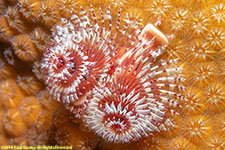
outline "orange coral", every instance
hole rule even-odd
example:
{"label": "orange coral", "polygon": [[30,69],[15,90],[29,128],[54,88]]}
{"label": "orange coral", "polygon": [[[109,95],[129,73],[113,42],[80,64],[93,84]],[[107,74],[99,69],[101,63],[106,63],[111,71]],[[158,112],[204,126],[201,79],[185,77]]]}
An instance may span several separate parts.
{"label": "orange coral", "polygon": [[42,88],[42,84],[34,77],[36,76],[28,75],[23,75],[21,76],[17,76],[17,80],[16,80],[18,84],[21,88],[22,89],[23,89],[26,94],[27,92],[27,95],[37,95]]}
{"label": "orange coral", "polygon": [[225,137],[223,136],[213,135],[215,136],[213,136],[209,139],[207,140],[207,144],[208,148],[207,146],[208,149],[223,150],[225,149]]}
{"label": "orange coral", "polygon": [[48,113],[50,112],[43,109],[38,113],[38,117],[37,115],[35,122],[35,127],[39,133],[41,133],[46,130],[49,125],[50,125],[51,121],[51,117],[52,117],[50,113]]}
{"label": "orange coral", "polygon": [[203,114],[206,108],[204,104],[203,93],[202,91],[197,88],[193,87],[189,87],[185,90],[184,95],[186,96],[183,102],[184,104],[183,103],[182,113],[184,116],[188,116],[192,115]]}
{"label": "orange coral", "polygon": [[31,96],[29,97],[25,97],[22,102],[22,103],[19,108],[21,112],[25,123],[29,126],[33,126],[34,123],[41,109],[41,107],[40,103],[36,97]]}
{"label": "orange coral", "polygon": [[19,11],[17,7],[8,7],[6,11],[6,14],[5,15],[7,20],[10,27],[21,33],[23,33],[28,29],[25,24],[25,23],[22,19],[19,14]]}
{"label": "orange coral", "polygon": [[197,39],[199,40],[191,41],[193,42],[189,44],[190,46],[187,50],[187,52],[190,56],[190,62],[192,62],[192,63],[197,61],[200,62],[210,61],[213,60],[216,54],[216,51],[212,48],[209,47],[205,41],[200,39],[201,40]]}
{"label": "orange coral", "polygon": [[56,8],[58,7],[57,2],[56,0],[52,0],[50,1],[43,1],[42,0],[40,9],[39,14],[40,20],[44,23],[46,24],[44,25],[50,26],[56,23],[59,18],[60,18],[59,14],[59,10]]}
{"label": "orange coral", "polygon": [[217,69],[215,64],[214,63],[210,63],[206,62],[208,63],[200,63],[191,65],[191,67],[189,69],[190,73],[189,74],[189,79],[187,80],[191,81],[189,83],[195,86],[197,86],[201,88],[203,88],[209,85],[212,81],[213,80],[217,77]]}
{"label": "orange coral", "polygon": [[224,85],[218,82],[216,82],[207,87],[205,91],[204,90],[205,98],[205,105],[207,109],[206,111],[211,114],[212,113],[219,112],[223,112],[225,109],[225,90]]}
{"label": "orange coral", "polygon": [[80,1],[79,0],[73,1],[75,0],[58,0],[58,6],[61,16],[66,17],[64,18],[69,18],[76,10],[79,6],[77,5],[80,5]]}
{"label": "orange coral", "polygon": [[169,25],[172,31],[175,32],[176,35],[180,35],[184,36],[189,26],[188,21],[189,13],[190,13],[188,9],[181,9],[173,8],[175,9],[170,11],[172,12],[174,11],[174,13],[172,13],[171,21],[170,19],[169,21]]}
{"label": "orange coral", "polygon": [[182,128],[182,135],[188,140],[189,140],[194,143],[199,145],[213,134],[213,130],[211,121],[207,118],[204,116],[200,115],[192,117],[194,116],[189,117],[186,119]]}
{"label": "orange coral", "polygon": [[7,140],[4,136],[0,135],[0,145],[4,146],[2,145],[7,146],[8,145],[8,141]]}
{"label": "orange coral", "polygon": [[7,64],[5,60],[3,60],[0,56],[0,81],[4,81],[3,80],[8,78],[11,77],[15,76],[15,72],[13,68],[8,64]]}
{"label": "orange coral", "polygon": [[7,134],[12,135],[10,136],[17,137],[22,135],[27,132],[27,127],[23,120],[21,112],[17,109],[11,109],[7,111],[4,115],[3,121],[4,127],[5,131],[6,129]]}
{"label": "orange coral", "polygon": [[220,23],[224,23],[225,21],[225,5],[221,3],[222,4],[218,4],[211,8],[211,16],[213,20],[220,24]]}
{"label": "orange coral", "polygon": [[41,52],[43,52],[47,47],[48,44],[49,46],[50,37],[49,33],[45,30],[39,27],[36,28],[32,31],[31,36],[32,40],[35,45],[39,50]]}
{"label": "orange coral", "polygon": [[7,20],[5,16],[1,15],[0,18],[1,23],[0,26],[0,41],[7,41],[15,34],[13,30],[12,30],[8,24]]}
{"label": "orange coral", "polygon": [[0,0],[0,15],[3,15],[4,13],[5,8],[5,4],[4,0]]}
{"label": "orange coral", "polygon": [[214,28],[212,29],[211,29],[207,35],[207,39],[208,43],[207,44],[213,48],[216,49],[220,49],[224,47],[225,45],[225,29],[223,28]]}
{"label": "orange coral", "polygon": [[21,34],[16,36],[15,36],[12,41],[12,45],[15,52],[15,53],[18,57],[19,58],[24,61],[33,61],[39,58],[39,54],[29,34]]}
{"label": "orange coral", "polygon": [[9,80],[11,79],[0,82],[0,92],[1,102],[3,106],[7,109],[12,108],[17,108],[20,104],[24,96],[24,94],[21,90],[18,85],[15,81],[16,80]]}
{"label": "orange coral", "polygon": [[209,18],[204,11],[200,11],[202,12],[198,12],[195,14],[191,14],[193,15],[190,22],[191,22],[192,26],[191,27],[191,32],[192,30],[191,34],[194,36],[198,36],[200,37],[204,35],[205,35],[206,31],[207,32],[210,20],[209,19]]}
{"label": "orange coral", "polygon": [[169,143],[167,149],[170,150],[191,150],[189,149],[193,150],[197,150],[200,149],[196,147],[198,146],[194,146],[196,145],[192,143],[188,140],[181,136],[179,136],[177,137],[172,139]]}
{"label": "orange coral", "polygon": [[37,21],[38,17],[39,10],[41,2],[42,1],[34,0],[18,0],[18,4],[19,10],[28,21]]}
{"label": "orange coral", "polygon": [[224,137],[225,129],[225,115],[223,111],[222,113],[215,115],[213,121],[214,119],[213,126],[214,124],[214,129],[217,135],[221,137]]}

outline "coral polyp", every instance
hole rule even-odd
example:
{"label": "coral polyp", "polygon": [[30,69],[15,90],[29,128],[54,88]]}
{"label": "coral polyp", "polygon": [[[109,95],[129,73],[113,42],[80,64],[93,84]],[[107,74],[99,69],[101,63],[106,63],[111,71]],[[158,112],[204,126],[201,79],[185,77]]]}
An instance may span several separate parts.
{"label": "coral polyp", "polygon": [[212,16],[211,16],[213,20],[219,23],[222,23],[220,22],[224,23],[225,21],[225,15],[224,17],[225,13],[225,5],[221,3],[222,4],[215,5],[211,10],[211,12]]}
{"label": "coral polyp", "polygon": [[185,120],[185,125],[183,126],[182,133],[185,138],[198,145],[200,145],[202,142],[203,141],[209,137],[213,134],[212,129],[212,125],[210,120],[205,117],[201,115],[197,115],[199,116],[191,117],[187,118],[187,120]]}
{"label": "coral polyp", "polygon": [[38,13],[41,3],[41,1],[31,0],[19,0],[18,2],[19,10],[26,19],[34,21],[37,21],[38,17]]}

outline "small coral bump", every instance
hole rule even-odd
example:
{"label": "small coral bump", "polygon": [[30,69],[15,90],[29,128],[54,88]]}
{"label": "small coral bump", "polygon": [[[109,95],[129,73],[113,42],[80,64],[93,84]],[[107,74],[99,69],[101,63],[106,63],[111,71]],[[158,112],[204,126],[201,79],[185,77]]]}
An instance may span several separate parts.
{"label": "small coral bump", "polygon": [[172,40],[168,46],[167,49],[163,55],[163,58],[168,59],[179,59],[181,61],[185,61],[186,59],[186,55],[187,51],[186,48],[186,44],[184,40],[176,38],[177,39]]}
{"label": "small coral bump", "polygon": [[65,122],[70,124],[72,120],[70,120],[71,115],[70,112],[65,109],[63,105],[59,105],[55,111],[54,110],[53,117],[53,121],[52,121],[54,125],[56,128],[61,128],[59,127],[64,126]]}
{"label": "small coral bump", "polygon": [[6,1],[7,5],[11,5],[9,6],[14,5],[18,2],[18,1],[19,0],[8,0]]}
{"label": "small coral bump", "polygon": [[31,37],[33,42],[40,52],[44,52],[44,51],[50,43],[50,39],[51,37],[49,33],[47,32],[48,31],[40,27],[35,28],[32,32],[31,35]]}
{"label": "small coral bump", "polygon": [[197,62],[204,62],[212,60],[214,60],[217,52],[212,48],[210,47],[209,46],[207,42],[201,39],[195,39],[197,40],[192,40],[192,42],[187,45],[189,45],[191,46],[187,46],[187,52],[189,56],[190,59],[189,62],[195,64]]}
{"label": "small coral bump", "polygon": [[35,75],[38,80],[44,83],[43,74],[41,70],[41,62],[39,61],[35,61],[32,66],[32,71],[34,75]]}
{"label": "small coral bump", "polygon": [[[72,136],[70,132],[61,128],[58,128],[55,134],[55,138],[57,145],[63,146],[70,145],[73,143],[70,141],[71,137]],[[74,133],[75,135],[77,134],[75,133]]]}
{"label": "small coral bump", "polygon": [[[77,137],[73,138],[71,138],[70,143],[72,143],[68,145],[72,145],[73,148],[81,150],[88,150],[95,149],[97,144],[98,139],[97,137],[92,134],[94,133],[84,133],[77,128],[75,128],[79,130],[72,129],[76,132],[72,132],[71,134],[71,129],[67,130],[70,132],[71,136],[74,134],[78,135]],[[76,127],[75,125],[74,127]]]}
{"label": "small coral bump", "polygon": [[206,108],[207,108],[206,111],[207,113],[211,114],[213,113],[224,112],[225,108],[225,89],[224,84],[220,83],[219,81],[215,81],[215,82],[211,84],[204,90],[204,94],[205,100],[204,100]]}
{"label": "small coral bump", "polygon": [[201,88],[203,88],[209,85],[217,76],[217,65],[212,62],[206,62],[204,63],[199,63],[191,65],[188,67],[190,68],[188,72],[188,82],[190,85],[197,86]]}
{"label": "small coral bump", "polygon": [[[86,6],[92,4],[94,8],[95,7],[96,8],[102,5],[104,5],[104,2],[101,0],[94,0],[96,1],[91,0],[87,0],[84,2],[84,6],[85,4]],[[104,0],[104,1],[105,1],[106,0]]]}
{"label": "small coral bump", "polygon": [[[1,107],[0,114],[0,135],[4,135],[5,133],[3,121],[4,116],[5,112]],[[1,141],[1,140],[0,139],[0,141]],[[0,143],[0,145],[1,145],[1,144]]]}
{"label": "small coral bump", "polygon": [[23,117],[23,119],[27,126],[32,127],[38,115],[42,108],[41,109],[41,105],[39,101],[36,97],[32,96],[28,96],[30,97],[26,97],[23,99],[19,108]]}
{"label": "small coral bump", "polygon": [[28,140],[25,136],[21,135],[22,136],[10,138],[8,139],[9,145],[25,146],[29,145],[28,144]]}
{"label": "small coral bump", "polygon": [[[35,142],[34,140],[35,143],[33,144],[34,146],[39,145],[50,145],[55,143],[56,142],[52,143],[48,142],[50,143],[47,142],[48,136],[49,136],[47,131],[39,134],[38,133],[38,138]],[[31,142],[33,143],[33,139]]]}
{"label": "small coral bump", "polygon": [[138,145],[137,146],[136,148],[135,146],[130,144],[131,145],[129,149],[136,150],[134,149],[143,150],[162,150],[166,149],[167,144],[168,142],[167,138],[166,138],[160,135],[162,134],[159,133],[154,133],[154,135],[150,135],[150,136],[139,141],[134,145]]}
{"label": "small coral bump", "polygon": [[34,22],[38,20],[39,11],[41,3],[41,1],[37,0],[18,0],[18,4],[17,4],[19,8],[20,13],[22,13],[22,15],[28,20],[26,21],[33,22]]}
{"label": "small coral bump", "polygon": [[44,145],[46,145],[44,143],[42,144],[39,143],[39,139],[41,142],[40,137],[41,135],[45,133],[39,134],[35,128],[33,127],[31,127],[26,133],[24,137],[27,139],[28,143],[27,145],[31,146]]}
{"label": "small coral bump", "polygon": [[184,116],[188,116],[192,115],[203,114],[205,112],[206,108],[205,104],[204,103],[204,95],[202,91],[197,88],[190,86],[184,91],[185,99],[181,102],[183,103],[181,111]]}
{"label": "small coral bump", "polygon": [[4,15],[5,8],[6,6],[4,0],[0,0],[0,15]]}
{"label": "small coral bump", "polygon": [[[223,59],[219,61],[218,66],[218,71],[219,69],[218,74],[218,80],[222,81],[221,82],[221,83],[225,83],[225,71],[224,73],[225,67],[225,60],[224,62],[225,59],[221,58]],[[224,51],[225,53],[225,48]]]}
{"label": "small coral bump", "polygon": [[147,11],[152,14],[156,17],[161,17],[165,18],[168,13],[172,7],[172,6],[168,0],[152,0],[148,2],[147,1],[146,7]]}
{"label": "small coral bump", "polygon": [[38,93],[38,98],[43,108],[46,109],[50,111],[54,111],[57,107],[59,104],[57,101],[55,101],[49,93],[48,90],[45,89],[45,90],[40,91],[39,95]]}
{"label": "small coral bump", "polygon": [[16,55],[15,55],[13,50],[11,46],[10,48],[6,49],[5,49],[3,53],[6,60],[8,64],[12,65],[10,66],[15,66],[16,64]]}
{"label": "small coral bump", "polygon": [[31,95],[37,95],[42,88],[43,87],[41,83],[38,81],[34,75],[18,75],[16,80],[18,84],[21,88],[22,89],[23,89],[26,94]]}
{"label": "small coral bump", "polygon": [[225,60],[225,48],[221,48],[223,49],[220,49],[218,53],[220,61],[221,60]]}
{"label": "small coral bump", "polygon": [[225,148],[225,136],[214,135],[211,137],[206,141],[207,149],[216,150],[224,150]]}
{"label": "small coral bump", "polygon": [[6,130],[7,134],[8,134],[13,137],[17,137],[24,134],[27,130],[27,126],[26,125],[23,121],[22,115],[20,111],[17,109],[9,109],[4,115],[3,123],[4,125],[4,129]]}
{"label": "small coral bump", "polygon": [[52,0],[50,1],[41,1],[41,6],[39,12],[39,20],[43,22],[45,25],[50,27],[59,21],[59,15],[60,17],[59,10],[57,8],[57,2],[56,0]]}
{"label": "small coral bump", "polygon": [[[190,1],[185,0],[180,0],[183,1],[184,2],[184,6],[182,7],[189,8],[193,11],[191,12],[200,11],[198,10],[203,11],[207,10],[209,12],[208,8],[213,5],[214,5],[215,1],[216,0],[206,0],[208,1],[204,0],[188,0]],[[177,0],[179,1],[181,1],[179,0]]]}
{"label": "small coral bump", "polygon": [[74,12],[77,12],[75,11],[79,8],[81,1],[79,0],[73,1],[75,0],[59,0],[57,1],[58,3],[59,11],[62,17],[64,17],[68,19],[71,17]]}
{"label": "small coral bump", "polygon": [[182,132],[181,131],[182,136],[194,143],[198,145],[200,145],[213,134],[213,127],[211,121],[206,117],[202,115],[197,115],[199,116],[190,116],[186,118],[183,125]]}
{"label": "small coral bump", "polygon": [[210,21],[209,17],[204,13],[206,12],[201,11],[199,12],[198,12],[194,14],[193,13],[190,21],[191,23],[192,24],[190,28],[191,28],[191,35],[194,36],[198,37],[203,36],[205,36],[208,31],[208,29]]}
{"label": "small coral bump", "polygon": [[80,141],[76,142],[78,143],[74,145],[76,146],[72,146],[80,150],[90,150],[95,149],[97,144],[98,140],[95,136],[90,136],[90,134],[88,135],[89,134],[85,135],[80,139]]}
{"label": "small coral bump", "polygon": [[126,7],[130,6],[130,2],[127,0],[103,0],[105,1],[104,4],[106,7],[109,6],[113,9],[117,10],[118,9],[122,8],[123,9],[128,8]]}
{"label": "small coral bump", "polygon": [[36,60],[39,59],[40,55],[37,49],[33,43],[31,38],[29,34],[22,34],[15,36],[12,40],[12,45],[16,55],[17,55],[18,58],[22,60],[27,62],[31,62]]}
{"label": "small coral bump", "polygon": [[215,23],[222,24],[220,23],[225,23],[225,4],[221,3],[219,4],[218,4],[211,8],[211,18],[214,19],[212,20],[217,22]]}
{"label": "small coral bump", "polygon": [[213,120],[214,122],[213,123],[215,132],[220,136],[224,137],[225,129],[225,114],[223,111],[222,113],[215,115],[214,119]]}
{"label": "small coral bump", "polygon": [[170,25],[168,26],[170,26],[170,30],[174,32],[175,32],[176,36],[177,35],[183,36],[181,35],[187,30],[189,26],[188,21],[189,14],[189,10],[185,9],[181,9],[173,8],[176,10],[172,10],[170,11],[174,13],[171,14],[171,19],[169,21]]}
{"label": "small coral bump", "polygon": [[185,138],[181,136],[178,136],[174,138],[169,141],[168,146],[166,149],[169,150],[199,150],[199,149],[196,145],[192,143],[187,139],[185,139]]}
{"label": "small coral bump", "polygon": [[206,39],[207,39],[208,45],[217,50],[222,49],[220,48],[224,48],[225,44],[225,30],[222,28],[212,28],[208,33]]}
{"label": "small coral bump", "polygon": [[145,13],[144,13],[143,9],[132,6],[128,7],[124,13],[123,10],[122,10],[121,14],[122,12],[121,16],[121,20],[129,20],[129,23],[134,26],[139,25],[143,25],[145,23],[146,19]]}
{"label": "small coral bump", "polygon": [[2,59],[0,55],[0,80],[7,79],[15,76],[15,71],[3,58]]}
{"label": "small coral bump", "polygon": [[[164,126],[162,126],[162,128],[159,134],[164,137],[169,139],[180,135],[181,130],[183,126],[182,127],[184,119],[182,115],[181,114],[171,115],[173,114],[169,114],[169,116],[167,112],[167,118],[170,118],[170,120],[166,122]],[[154,135],[153,136],[154,138]]]}
{"label": "small coral bump", "polygon": [[[1,134],[0,135],[0,144],[1,146],[5,146],[9,145],[8,140],[7,142],[7,137],[6,137]],[[8,150],[7,148],[6,150]]]}
{"label": "small coral bump", "polygon": [[8,80],[4,80],[0,82],[0,92],[1,102],[4,108],[6,109],[13,108],[17,108],[20,104],[24,96],[24,93],[23,92],[15,81],[16,80],[9,79]]}
{"label": "small coral bump", "polygon": [[173,7],[181,7],[182,9],[182,7],[187,5],[187,1],[185,0],[170,0],[171,3]]}
{"label": "small coral bump", "polygon": [[9,40],[15,33],[12,29],[8,24],[7,20],[5,16],[1,15],[0,18],[0,23],[1,21],[0,26],[0,41],[5,42],[9,42]]}
{"label": "small coral bump", "polygon": [[14,30],[19,32],[22,33],[26,32],[28,28],[25,24],[21,17],[19,13],[19,11],[17,7],[8,7],[5,13],[6,18],[10,27],[14,29]]}
{"label": "small coral bump", "polygon": [[41,133],[47,130],[47,129],[50,125],[50,124],[52,121],[52,116],[50,112],[46,110],[42,109],[37,116],[35,121],[34,125],[38,132],[39,133]]}
{"label": "small coral bump", "polygon": [[[84,133],[78,129],[77,125],[74,125],[68,122],[64,122],[67,123],[67,126],[61,126],[61,127],[56,129],[55,136],[56,144],[62,146],[73,145],[71,146],[75,149],[84,150],[90,150],[95,148],[97,144],[97,140],[96,136],[93,135],[93,133]],[[75,135],[77,136],[72,136]]]}

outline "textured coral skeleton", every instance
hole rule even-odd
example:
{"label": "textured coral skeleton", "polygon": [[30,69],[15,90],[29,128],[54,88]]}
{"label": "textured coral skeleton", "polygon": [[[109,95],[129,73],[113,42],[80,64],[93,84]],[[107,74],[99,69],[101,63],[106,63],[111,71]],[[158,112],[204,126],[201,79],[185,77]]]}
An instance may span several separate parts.
{"label": "textured coral skeleton", "polygon": [[[69,21],[62,17],[61,24],[56,26],[53,32],[53,38],[51,46],[45,52],[42,64],[43,71],[45,75],[46,83],[51,93],[56,100],[67,104],[67,108],[82,119],[91,128],[100,136],[110,142],[125,143],[136,140],[153,132],[167,129],[167,125],[173,125],[168,115],[169,113],[174,115],[179,113],[173,108],[179,108],[182,97],[180,93],[184,88],[181,83],[184,79],[181,75],[181,67],[174,65],[177,60],[172,60],[166,61],[157,59],[164,51],[168,43],[168,38],[152,24],[141,26],[132,23],[128,15],[123,21],[120,17],[120,9],[116,18],[111,17],[110,8],[103,10],[100,8],[97,13],[91,6],[89,12],[81,8],[79,14],[73,14]],[[76,107],[83,107],[83,112],[77,111]],[[159,19],[154,25],[159,25],[161,21]],[[115,25],[111,24],[117,20]],[[96,15],[100,12],[100,16]],[[122,40],[124,44],[120,44]],[[77,115],[79,113],[84,115]]]}

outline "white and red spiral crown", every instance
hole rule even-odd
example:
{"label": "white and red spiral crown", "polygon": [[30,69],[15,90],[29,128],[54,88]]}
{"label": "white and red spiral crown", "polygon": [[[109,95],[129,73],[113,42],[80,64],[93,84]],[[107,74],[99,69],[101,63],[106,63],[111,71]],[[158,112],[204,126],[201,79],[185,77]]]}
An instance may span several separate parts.
{"label": "white and red spiral crown", "polygon": [[[111,142],[124,143],[139,139],[155,131],[165,130],[168,124],[173,125],[169,114],[175,114],[174,111],[181,107],[179,103],[182,96],[179,92],[184,89],[182,82],[181,69],[175,65],[176,60],[163,61],[157,59],[163,52],[168,44],[168,38],[153,25],[149,24],[144,27],[126,17],[127,18],[121,21],[120,10],[116,18],[111,16],[110,8],[106,9],[105,12],[100,9],[96,12],[91,6],[89,12],[81,8],[79,13],[72,16],[70,20],[62,19],[61,25],[57,25],[53,34],[52,44],[46,51],[43,58],[42,66],[46,83],[51,93],[56,100],[66,103],[67,108],[81,118],[92,129],[102,138]],[[100,13],[100,16],[95,15]],[[79,112],[74,111],[79,109]]]}

